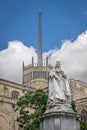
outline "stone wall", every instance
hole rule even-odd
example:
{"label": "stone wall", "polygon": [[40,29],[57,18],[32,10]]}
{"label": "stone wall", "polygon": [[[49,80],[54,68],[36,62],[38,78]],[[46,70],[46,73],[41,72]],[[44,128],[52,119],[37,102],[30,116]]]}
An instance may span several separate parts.
{"label": "stone wall", "polygon": [[87,97],[87,83],[82,82],[82,81],[70,79],[69,82],[71,89],[73,100],[77,100],[78,99]]}
{"label": "stone wall", "polygon": [[[35,89],[29,88],[24,88],[22,85],[18,84],[8,81],[0,79],[0,130],[18,130],[18,126],[16,121],[17,113],[15,113],[14,108],[15,110],[15,105],[19,97],[20,98],[22,96],[29,90],[31,91]],[[12,129],[13,128],[15,129]]]}
{"label": "stone wall", "polygon": [[77,80],[70,79],[69,82],[71,89],[73,101],[74,99],[76,101],[77,113],[80,114],[82,114],[80,113],[84,110],[83,109],[87,111],[87,83]]}
{"label": "stone wall", "polygon": [[[14,112],[14,108],[17,101],[19,97],[23,96],[28,90],[31,91],[33,91],[40,88],[44,90],[46,92],[48,92],[48,81],[46,79],[40,78],[36,78],[31,81],[31,85],[29,86],[18,84],[8,81],[0,79],[0,130],[12,130],[12,127],[16,127],[15,128],[14,130],[18,130],[18,126],[16,121],[17,113]],[[87,83],[82,82],[77,80],[70,79],[69,82],[72,94],[73,101],[74,100],[75,100],[77,104],[77,112],[80,114],[83,109],[85,109],[87,111]],[[17,95],[12,97],[12,92],[17,92],[18,96]]]}

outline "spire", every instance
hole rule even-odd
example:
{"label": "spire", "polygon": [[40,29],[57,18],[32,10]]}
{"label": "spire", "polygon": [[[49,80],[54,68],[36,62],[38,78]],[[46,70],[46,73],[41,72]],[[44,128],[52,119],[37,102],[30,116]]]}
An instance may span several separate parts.
{"label": "spire", "polygon": [[34,58],[32,56],[32,66],[34,66]]}
{"label": "spire", "polygon": [[42,26],[41,17],[42,15],[41,10],[41,6],[39,6],[39,12],[38,17],[39,15],[38,28],[38,66],[42,66],[43,65],[42,56]]}

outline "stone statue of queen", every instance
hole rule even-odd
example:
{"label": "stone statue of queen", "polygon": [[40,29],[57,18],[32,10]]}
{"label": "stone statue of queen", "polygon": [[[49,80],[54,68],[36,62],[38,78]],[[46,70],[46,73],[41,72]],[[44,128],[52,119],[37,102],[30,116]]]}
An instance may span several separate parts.
{"label": "stone statue of queen", "polygon": [[49,105],[56,104],[54,103],[59,104],[57,103],[62,104],[68,103],[69,104],[71,100],[71,94],[69,84],[67,78],[67,77],[61,69],[61,65],[59,61],[57,61],[55,66],[56,67],[52,69],[49,75],[49,88],[48,92],[49,90],[48,95],[48,100],[47,104]]}

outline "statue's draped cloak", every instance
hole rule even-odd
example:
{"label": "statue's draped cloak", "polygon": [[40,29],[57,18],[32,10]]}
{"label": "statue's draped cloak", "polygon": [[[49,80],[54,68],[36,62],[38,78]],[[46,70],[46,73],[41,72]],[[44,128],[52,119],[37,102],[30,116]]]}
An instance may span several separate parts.
{"label": "statue's draped cloak", "polygon": [[66,80],[61,76],[61,72],[58,76],[58,74],[56,74],[56,72],[54,68],[50,73],[49,78],[49,100],[54,101],[54,102],[58,100],[68,101],[67,100],[67,96],[70,97],[71,97],[70,88],[67,80]]}

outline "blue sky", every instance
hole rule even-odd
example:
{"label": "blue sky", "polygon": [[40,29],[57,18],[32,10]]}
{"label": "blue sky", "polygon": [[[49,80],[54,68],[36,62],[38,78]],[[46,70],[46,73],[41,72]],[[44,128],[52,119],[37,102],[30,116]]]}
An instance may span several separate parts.
{"label": "blue sky", "polygon": [[56,47],[59,48],[60,48],[62,39],[63,40],[67,40],[65,39],[71,40],[72,38],[72,40],[76,39],[78,35],[85,31],[87,28],[87,0],[0,0],[0,50],[6,49],[9,41],[17,40],[22,41],[25,45],[30,46],[30,45],[37,49],[38,37],[38,5],[41,4],[42,6],[42,33],[43,51],[47,51]]}
{"label": "blue sky", "polygon": [[43,65],[47,64],[46,63],[46,57],[48,57],[48,61],[51,65],[55,66],[56,61],[60,61],[62,66],[62,68],[69,78],[73,79],[80,80],[87,82],[87,28],[87,0],[0,0],[0,78],[1,78],[19,83],[22,83],[22,64],[24,60],[24,66],[31,64],[32,55],[34,58],[34,63],[35,67],[37,64],[38,32],[38,11],[39,13],[38,5],[42,5],[42,34],[43,54]]}

